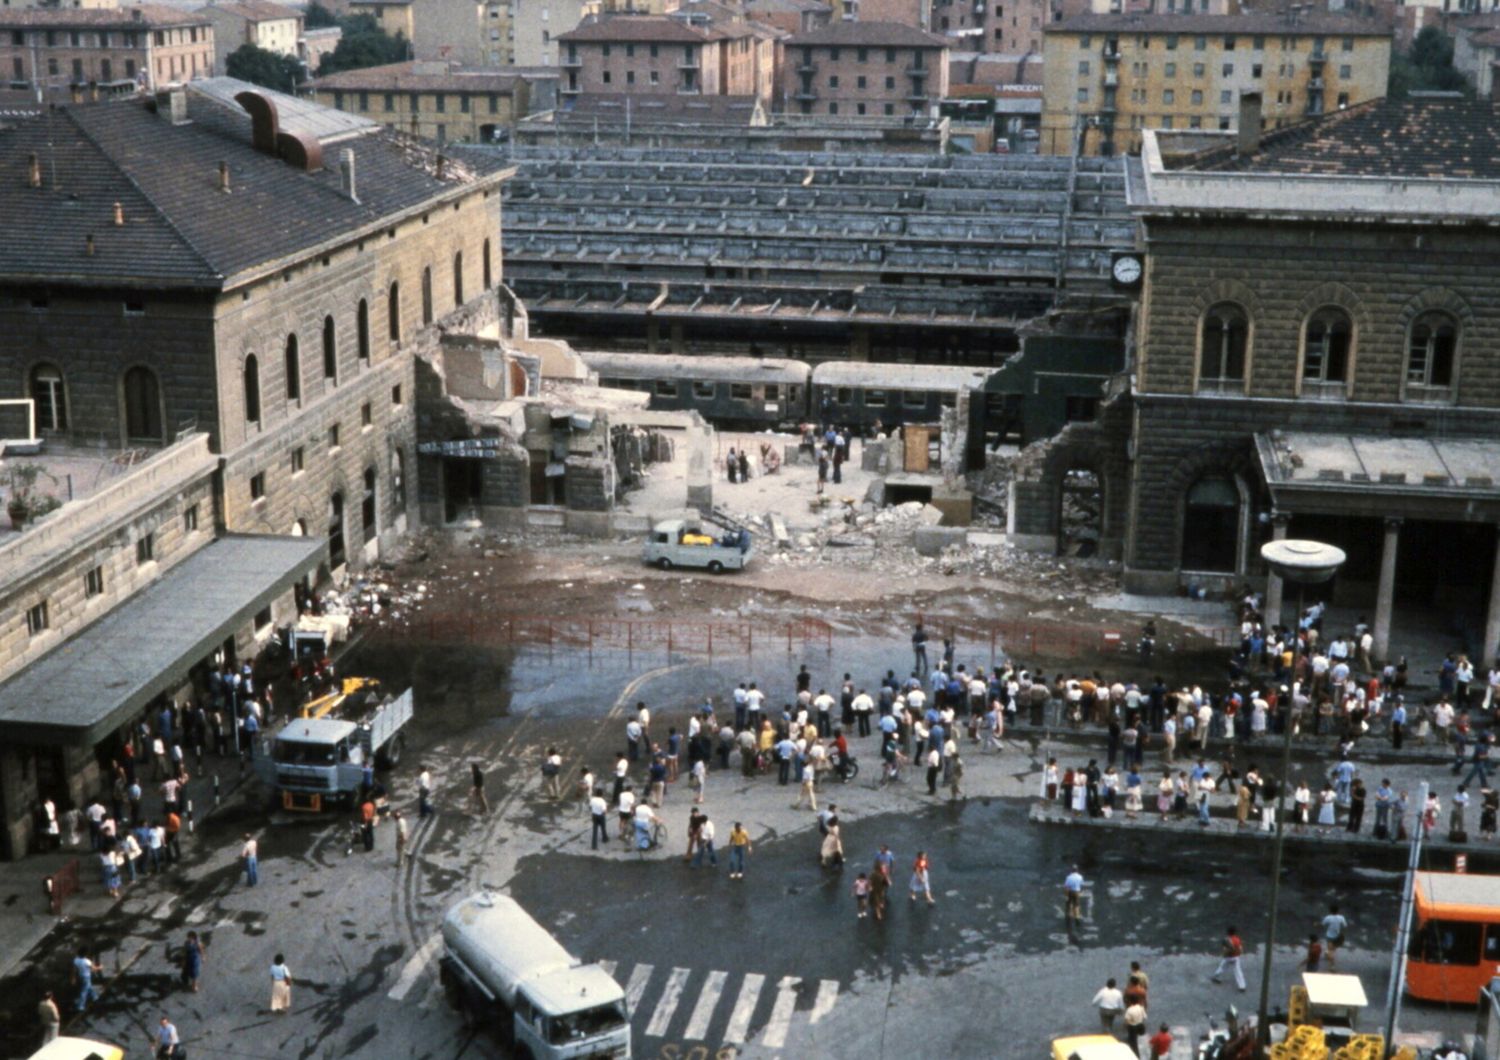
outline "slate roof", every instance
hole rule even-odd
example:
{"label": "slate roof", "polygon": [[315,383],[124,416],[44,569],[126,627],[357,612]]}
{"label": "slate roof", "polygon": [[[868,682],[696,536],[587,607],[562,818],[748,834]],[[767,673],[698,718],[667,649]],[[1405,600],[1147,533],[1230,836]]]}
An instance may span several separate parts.
{"label": "slate roof", "polygon": [[1289,35],[1368,36],[1391,37],[1393,30],[1374,21],[1328,12],[1311,12],[1299,15],[1294,23],[1286,15],[1270,13],[1253,13],[1230,15],[1159,13],[1083,14],[1043,27],[1046,33],[1112,32],[1201,34],[1206,35]]}
{"label": "slate roof", "polygon": [[1264,135],[1259,152],[1247,158],[1232,158],[1204,168],[1239,171],[1264,171],[1331,175],[1500,180],[1500,105],[1484,100],[1426,98],[1401,101],[1378,100]]}
{"label": "slate roof", "polygon": [[854,46],[948,48],[950,44],[948,39],[902,23],[874,21],[838,21],[822,27],[790,36],[784,41],[788,47],[809,46]]}
{"label": "slate roof", "polygon": [[505,94],[513,92],[517,82],[523,79],[514,71],[507,71],[502,68],[478,69],[449,68],[443,72],[425,72],[431,63],[411,61],[380,66],[343,71],[315,79],[303,87],[315,90],[490,92]]}
{"label": "slate roof", "polygon": [[689,26],[680,20],[663,16],[642,16],[620,15],[583,23],[574,29],[555,38],[562,42],[635,42],[700,43],[717,39],[721,35],[717,30]]}
{"label": "slate roof", "polygon": [[[218,289],[235,285],[287,259],[441,199],[474,180],[498,179],[506,167],[497,157],[471,153],[462,164],[446,161],[442,180],[436,176],[435,149],[375,125],[361,136],[342,127],[325,152],[325,169],[311,174],[251,148],[249,117],[242,109],[189,90],[188,123],[177,127],[136,100],[68,107],[0,120],[0,217],[5,217],[7,238],[0,242],[0,282]],[[346,147],[355,153],[360,203],[342,194],[337,152]],[[34,151],[42,162],[43,188],[29,187],[29,157]],[[232,191],[219,191],[219,161],[229,165]],[[113,203],[122,204],[124,225],[113,224]],[[94,235],[95,253],[85,253],[87,236]]]}
{"label": "slate roof", "polygon": [[197,13],[161,4],[142,4],[114,9],[38,8],[20,9],[0,9],[0,29],[124,29],[155,28],[211,25],[207,19]]}

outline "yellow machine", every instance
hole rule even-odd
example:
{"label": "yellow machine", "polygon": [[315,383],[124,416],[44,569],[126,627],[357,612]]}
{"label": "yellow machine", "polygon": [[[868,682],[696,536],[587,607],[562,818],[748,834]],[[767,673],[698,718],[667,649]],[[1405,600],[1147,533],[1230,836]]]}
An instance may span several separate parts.
{"label": "yellow machine", "polygon": [[322,718],[336,711],[348,698],[366,690],[379,691],[379,682],[373,678],[355,677],[343,678],[337,689],[309,701],[301,710],[301,718],[312,719]]}

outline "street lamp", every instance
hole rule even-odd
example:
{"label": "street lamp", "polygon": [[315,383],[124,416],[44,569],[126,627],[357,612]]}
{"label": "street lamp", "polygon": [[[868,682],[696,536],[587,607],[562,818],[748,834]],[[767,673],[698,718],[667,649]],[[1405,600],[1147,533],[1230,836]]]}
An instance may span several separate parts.
{"label": "street lamp", "polygon": [[[1285,539],[1268,542],[1261,547],[1261,556],[1276,576],[1298,585],[1297,621],[1299,626],[1304,609],[1305,587],[1310,584],[1321,584],[1331,579],[1347,559],[1345,552],[1334,546],[1311,540]],[[1273,950],[1277,924],[1277,909],[1284,844],[1284,814],[1287,788],[1289,783],[1293,703],[1289,702],[1286,708],[1283,730],[1281,782],[1277,794],[1276,829],[1273,851],[1270,897],[1257,1018],[1257,1035],[1263,1045],[1269,1042],[1269,999]],[[1294,630],[1293,685],[1301,646],[1300,638]]]}

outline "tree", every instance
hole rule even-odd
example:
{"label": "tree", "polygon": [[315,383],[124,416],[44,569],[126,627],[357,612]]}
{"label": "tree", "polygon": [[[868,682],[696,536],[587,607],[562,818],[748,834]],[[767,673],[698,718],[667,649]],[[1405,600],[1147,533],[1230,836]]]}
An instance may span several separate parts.
{"label": "tree", "polygon": [[345,70],[358,69],[405,61],[408,57],[408,46],[403,34],[391,36],[382,29],[371,15],[357,15],[341,19],[342,36],[335,50],[324,58],[318,72],[323,76]]}
{"label": "tree", "polygon": [[286,93],[293,93],[302,76],[302,66],[299,60],[292,56],[277,54],[248,43],[242,45],[228,56],[226,63],[226,71],[229,76]]}
{"label": "tree", "polygon": [[1395,99],[1405,99],[1410,91],[1434,90],[1470,92],[1470,87],[1464,77],[1453,65],[1454,42],[1435,26],[1427,26],[1420,31],[1406,55],[1393,57],[1388,82],[1388,97]]}
{"label": "tree", "polygon": [[312,0],[308,5],[304,13],[305,28],[323,28],[339,25],[335,14],[316,0]]}

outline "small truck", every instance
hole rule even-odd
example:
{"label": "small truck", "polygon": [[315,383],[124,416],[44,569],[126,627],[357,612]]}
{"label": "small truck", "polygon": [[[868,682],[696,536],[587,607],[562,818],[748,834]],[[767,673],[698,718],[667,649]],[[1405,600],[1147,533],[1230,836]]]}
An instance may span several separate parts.
{"label": "small truck", "polygon": [[751,535],[745,528],[723,530],[715,535],[716,528],[695,520],[683,519],[670,519],[655,524],[643,546],[643,561],[662,570],[684,567],[703,568],[714,574],[743,569],[753,555]]}
{"label": "small truck", "polygon": [[335,690],[306,704],[296,717],[256,748],[255,769],[260,779],[275,791],[282,809],[318,812],[330,804],[350,805],[361,786],[366,763],[389,769],[398,763],[404,747],[403,727],[411,720],[414,705],[410,689],[398,696],[385,696],[376,680],[355,677],[343,679]]}
{"label": "small truck", "polygon": [[446,912],[442,927],[443,953],[440,962],[440,979],[450,1004],[480,1026],[493,1032],[516,1060],[630,1060],[631,1038],[627,1000],[619,984],[599,964],[585,964],[570,954],[512,898],[485,891],[460,901]]}

